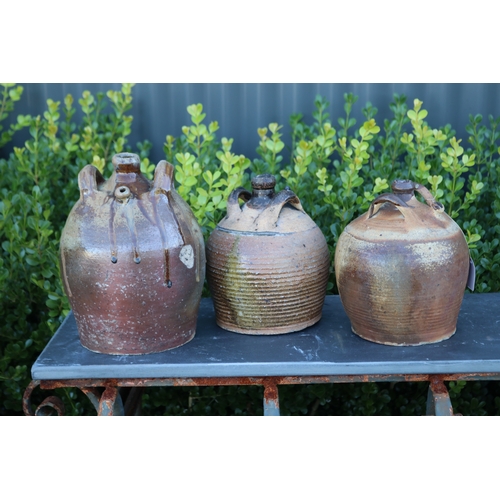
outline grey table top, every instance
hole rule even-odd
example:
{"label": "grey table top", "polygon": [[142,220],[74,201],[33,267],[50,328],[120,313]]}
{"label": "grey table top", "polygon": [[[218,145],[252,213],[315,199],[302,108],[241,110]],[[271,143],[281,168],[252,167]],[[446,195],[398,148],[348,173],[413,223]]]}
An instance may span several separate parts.
{"label": "grey table top", "polygon": [[479,373],[500,372],[500,293],[487,294],[466,294],[461,309],[456,333],[450,339],[434,344],[411,347],[384,346],[364,340],[352,333],[349,321],[342,307],[339,296],[326,296],[321,322],[301,332],[270,336],[243,335],[226,331],[217,326],[211,299],[202,299],[196,335],[192,341],[178,348],[161,353],[138,356],[96,354],[86,349],[80,343],[74,317],[71,312],[32,367],[32,377],[36,380],[99,378],[167,378],[292,376],[337,375],[373,375],[455,373]]}

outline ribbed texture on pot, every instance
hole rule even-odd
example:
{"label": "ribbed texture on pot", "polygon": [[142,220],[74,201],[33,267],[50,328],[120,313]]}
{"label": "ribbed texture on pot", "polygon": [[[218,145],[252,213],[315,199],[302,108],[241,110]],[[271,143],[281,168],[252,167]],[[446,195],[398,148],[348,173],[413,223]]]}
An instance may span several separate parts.
{"label": "ribbed texture on pot", "polygon": [[275,235],[252,234],[224,231],[217,228],[212,234],[207,243],[207,276],[212,294],[218,325],[230,331],[251,334],[277,334],[299,331],[320,321],[329,273],[329,254],[325,239],[317,227],[301,234]]}
{"label": "ribbed texture on pot", "polygon": [[[344,307],[352,325],[353,332],[367,340],[388,345],[417,345],[437,342],[449,338],[455,333],[457,318],[464,295],[443,297],[436,301],[429,298],[428,294],[413,295],[410,302],[407,296],[396,296],[386,297],[384,305],[380,305],[380,292],[364,293],[360,291],[357,295],[361,301],[345,301]],[[353,293],[352,290],[344,290],[344,294]],[[370,310],[363,306],[367,304],[372,304]]]}

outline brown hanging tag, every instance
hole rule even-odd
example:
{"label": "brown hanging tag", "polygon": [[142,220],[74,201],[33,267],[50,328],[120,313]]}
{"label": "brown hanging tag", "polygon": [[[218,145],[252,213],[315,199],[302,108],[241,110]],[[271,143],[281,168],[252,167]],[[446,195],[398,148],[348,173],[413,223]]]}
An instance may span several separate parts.
{"label": "brown hanging tag", "polygon": [[467,282],[466,286],[472,291],[474,291],[475,283],[475,273],[476,275],[475,267],[474,263],[471,257],[469,257],[469,270]]}

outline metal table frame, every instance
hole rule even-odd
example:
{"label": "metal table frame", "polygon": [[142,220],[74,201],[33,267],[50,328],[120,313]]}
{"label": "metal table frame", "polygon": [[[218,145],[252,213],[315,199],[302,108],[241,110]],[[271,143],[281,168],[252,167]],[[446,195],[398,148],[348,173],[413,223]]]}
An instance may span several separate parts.
{"label": "metal table frame", "polygon": [[64,414],[62,402],[55,396],[48,396],[35,410],[30,400],[33,389],[51,390],[63,387],[80,388],[93,404],[98,415],[139,415],[142,391],[149,386],[200,386],[257,385],[264,387],[264,416],[279,415],[278,385],[326,383],[428,381],[427,415],[453,415],[453,409],[445,382],[460,380],[500,380],[500,294],[465,294],[455,335],[441,343],[411,347],[398,347],[378,345],[361,339],[352,333],[338,296],[326,296],[322,320],[316,325],[301,332],[272,336],[252,336],[227,332],[216,325],[212,304],[209,299],[202,299],[196,336],[190,343],[173,350],[145,356],[114,356],[92,353],[81,346],[72,313],[68,316],[32,367],[32,381],[24,393],[24,411],[26,415]]}

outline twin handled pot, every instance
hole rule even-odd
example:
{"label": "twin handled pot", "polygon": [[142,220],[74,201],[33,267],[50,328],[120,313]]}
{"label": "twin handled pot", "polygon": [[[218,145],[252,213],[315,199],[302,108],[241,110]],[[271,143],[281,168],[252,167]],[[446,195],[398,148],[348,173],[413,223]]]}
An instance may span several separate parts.
{"label": "twin handled pot", "polygon": [[[217,324],[223,328],[234,332],[250,334],[280,334],[302,330],[320,320],[329,272],[329,253],[326,241],[320,229],[304,211],[298,198],[289,188],[275,194],[274,188],[276,182],[274,176],[267,174],[252,178],[252,194],[241,187],[233,191],[227,202],[227,215],[211,234],[207,244],[207,277],[214,303]],[[240,207],[239,199],[245,201]]]}
{"label": "twin handled pot", "polygon": [[[437,342],[451,337],[454,333],[468,277],[470,257],[466,240],[459,226],[445,213],[442,205],[436,201],[424,186],[405,180],[397,180],[392,185],[392,193],[382,194],[372,202],[369,211],[349,224],[341,235],[337,244],[335,256],[335,269],[338,288],[342,303],[351,322],[352,330],[361,337],[374,342],[393,345],[416,345]],[[415,189],[422,195],[426,203],[419,202],[414,195]]]}
{"label": "twin handled pot", "polygon": [[205,253],[202,233],[191,210],[174,189],[173,166],[162,160],[156,167],[153,182],[145,178],[140,171],[140,159],[136,154],[123,153],[113,156],[114,173],[107,181],[93,165],[87,165],[79,174],[80,199],[73,207],[62,233],[60,247],[61,268],[64,287],[73,310],[82,344],[92,351],[109,354],[144,354],[158,352],[177,347],[191,340],[195,334],[197,316],[205,274]]}

